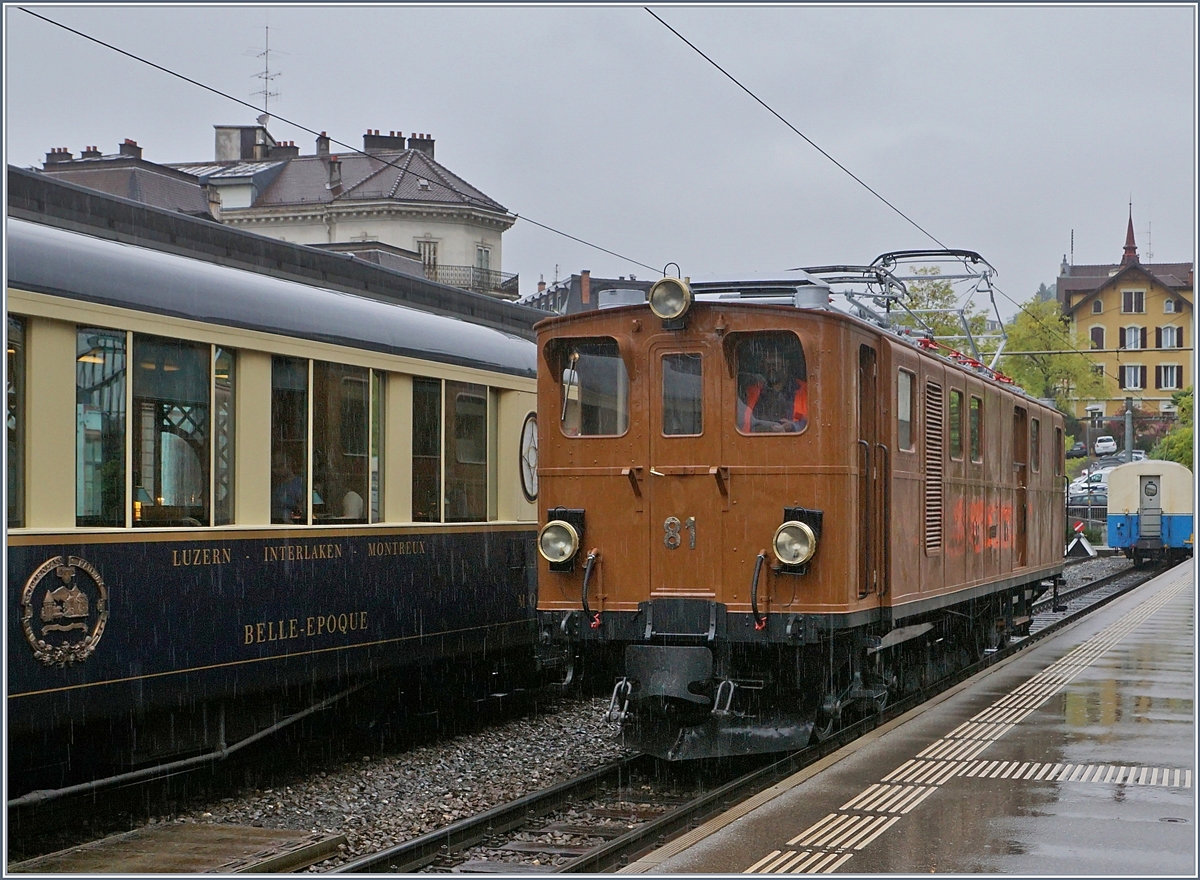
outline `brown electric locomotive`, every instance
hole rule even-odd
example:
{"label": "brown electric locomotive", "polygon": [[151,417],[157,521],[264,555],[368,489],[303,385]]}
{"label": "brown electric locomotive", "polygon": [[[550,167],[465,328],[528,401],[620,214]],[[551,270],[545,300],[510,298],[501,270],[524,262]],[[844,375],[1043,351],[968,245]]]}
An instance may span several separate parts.
{"label": "brown electric locomotive", "polygon": [[[616,667],[609,717],[622,723],[628,745],[672,759],[784,750],[802,745],[1028,630],[1029,606],[1063,571],[1062,415],[1025,394],[971,357],[942,357],[930,335],[894,333],[889,312],[903,302],[903,283],[890,256],[867,267],[824,267],[779,280],[702,285],[667,277],[653,285],[646,302],[564,316],[538,324],[539,483],[541,513],[538,616],[543,653],[563,656],[571,676]],[[853,276],[865,279],[866,293],[846,296],[854,314],[830,307],[835,285]],[[979,255],[951,252],[965,264]]]}

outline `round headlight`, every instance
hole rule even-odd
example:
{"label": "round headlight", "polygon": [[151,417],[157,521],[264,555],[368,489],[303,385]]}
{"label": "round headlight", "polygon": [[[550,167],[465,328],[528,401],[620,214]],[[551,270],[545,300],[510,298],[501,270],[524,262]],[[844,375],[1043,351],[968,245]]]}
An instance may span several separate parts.
{"label": "round headlight", "polygon": [[577,531],[570,523],[560,520],[553,520],[544,525],[539,533],[538,544],[539,553],[550,563],[562,563],[572,558],[578,550],[579,540]]}
{"label": "round headlight", "polygon": [[666,277],[654,283],[648,294],[649,305],[654,314],[664,320],[672,320],[683,316],[689,309],[693,299],[690,287],[686,281],[671,277]]}
{"label": "round headlight", "polygon": [[812,558],[816,547],[816,538],[812,530],[807,524],[796,521],[789,521],[781,525],[776,531],[773,542],[774,552],[778,560],[785,565],[800,565]]}

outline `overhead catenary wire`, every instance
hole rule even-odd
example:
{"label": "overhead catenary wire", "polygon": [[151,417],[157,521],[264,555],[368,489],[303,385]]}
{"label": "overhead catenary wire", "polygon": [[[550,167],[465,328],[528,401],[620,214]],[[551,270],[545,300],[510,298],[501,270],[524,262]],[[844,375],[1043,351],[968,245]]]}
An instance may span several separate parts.
{"label": "overhead catenary wire", "polygon": [[[642,7],[654,18],[771,114],[870,193],[940,247],[947,249],[941,241],[868,184],[816,143],[732,74],[648,7]],[[1035,321],[1039,326],[1048,331],[1053,330],[1034,313],[1010,296],[993,282],[991,289],[1002,296],[1013,305]],[[1085,352],[1076,348],[1071,348],[1061,353],[1076,353],[1095,366],[1102,367],[1104,375],[1119,382],[1119,377],[1112,375]],[[936,280],[936,276],[931,275],[929,280]],[[1007,356],[1019,352],[1006,352]]]}
{"label": "overhead catenary wire", "polygon": [[[267,113],[266,107],[260,107],[131,52],[24,7],[18,7],[22,11],[40,20],[188,83],[259,113]],[[535,220],[521,213],[513,212],[515,218],[638,266],[662,274],[660,269]],[[367,156],[388,166],[403,171],[400,165],[376,154],[366,152],[296,121],[277,114],[269,114],[274,118],[285,124],[319,137],[327,137],[330,142],[354,154]],[[467,194],[459,192],[449,181],[442,181],[452,190],[470,201],[478,201]]]}

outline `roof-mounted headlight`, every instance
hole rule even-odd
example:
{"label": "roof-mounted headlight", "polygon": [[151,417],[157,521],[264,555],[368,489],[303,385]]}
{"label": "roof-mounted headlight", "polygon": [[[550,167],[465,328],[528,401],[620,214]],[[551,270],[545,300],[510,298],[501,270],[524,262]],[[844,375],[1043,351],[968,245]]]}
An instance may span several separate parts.
{"label": "roof-mounted headlight", "polygon": [[541,528],[538,538],[538,549],[543,558],[553,564],[562,564],[573,558],[579,548],[579,535],[573,525],[563,520],[552,520]]}
{"label": "roof-mounted headlight", "polygon": [[773,542],[774,552],[779,562],[785,565],[802,565],[811,559],[816,550],[816,538],[812,529],[805,523],[793,520],[783,523],[776,531]]}
{"label": "roof-mounted headlight", "polygon": [[653,314],[664,320],[674,320],[683,317],[689,309],[693,301],[693,295],[688,281],[672,277],[664,277],[653,284],[648,293],[648,301]]}

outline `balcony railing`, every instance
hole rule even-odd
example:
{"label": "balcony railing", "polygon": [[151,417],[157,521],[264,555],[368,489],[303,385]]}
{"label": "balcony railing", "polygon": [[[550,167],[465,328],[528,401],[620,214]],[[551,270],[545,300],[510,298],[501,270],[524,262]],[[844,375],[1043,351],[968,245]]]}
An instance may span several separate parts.
{"label": "balcony railing", "polygon": [[469,266],[439,265],[425,268],[426,277],[440,283],[507,299],[516,299],[518,292],[518,275]]}

